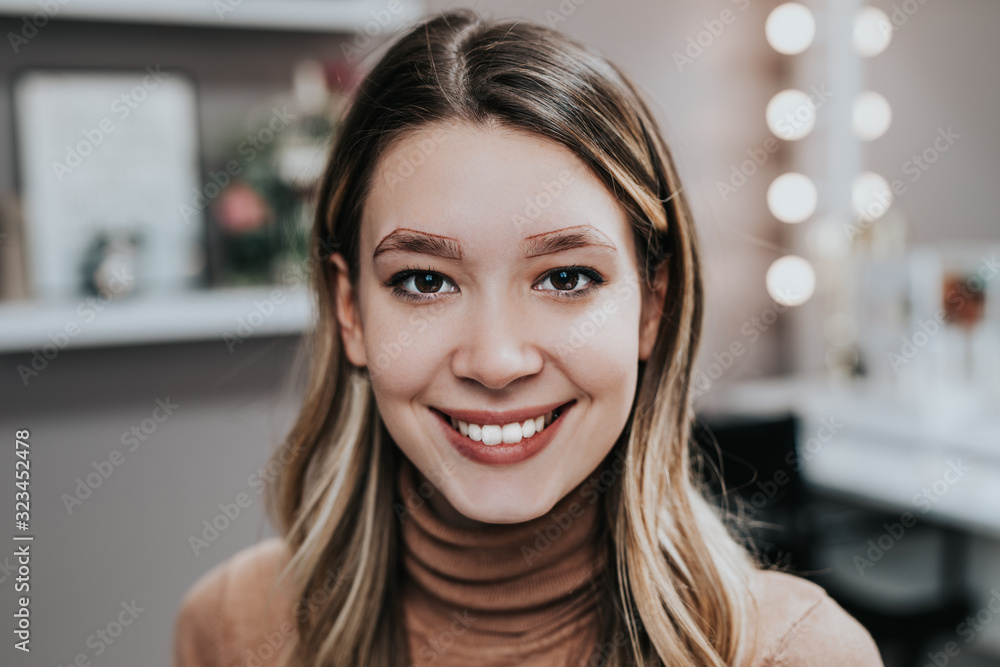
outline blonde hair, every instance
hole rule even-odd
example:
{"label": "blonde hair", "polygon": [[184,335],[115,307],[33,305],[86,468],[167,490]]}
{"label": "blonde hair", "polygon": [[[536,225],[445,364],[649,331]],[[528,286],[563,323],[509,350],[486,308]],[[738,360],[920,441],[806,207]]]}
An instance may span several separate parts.
{"label": "blonde hair", "polygon": [[[338,132],[320,189],[311,243],[314,249],[336,247],[349,266],[349,280],[357,288],[360,215],[375,166],[388,147],[412,130],[447,119],[537,133],[570,149],[619,200],[632,226],[641,280],[651,287],[657,267],[666,262],[668,290],[652,354],[639,364],[635,401],[627,426],[613,449],[624,459],[620,480],[603,495],[605,535],[610,543],[602,617],[604,646],[618,646],[601,665],[742,665],[752,655],[748,580],[755,564],[701,492],[688,443],[691,419],[687,393],[703,321],[703,288],[694,226],[669,152],[656,123],[633,83],[616,66],[553,30],[525,22],[488,22],[472,12],[460,11],[436,16],[399,37],[362,83]],[[269,513],[293,556],[284,571],[302,607],[282,665],[391,666],[408,664],[406,638],[401,619],[398,523],[393,512],[398,453],[380,418],[366,369],[352,366],[343,352],[335,315],[334,266],[325,260],[311,273],[319,314],[309,353],[311,371],[301,412],[283,447],[273,455],[281,471],[267,488]],[[338,585],[317,604],[314,596],[332,570],[339,573]]]}

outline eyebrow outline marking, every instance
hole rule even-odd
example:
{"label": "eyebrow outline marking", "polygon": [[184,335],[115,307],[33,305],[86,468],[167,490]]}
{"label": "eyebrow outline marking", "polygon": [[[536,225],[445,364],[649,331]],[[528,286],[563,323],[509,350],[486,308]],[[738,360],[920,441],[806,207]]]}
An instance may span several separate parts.
{"label": "eyebrow outline marking", "polygon": [[[596,246],[609,248],[612,252],[617,253],[617,248],[606,235],[590,225],[578,225],[535,235],[524,239],[521,245],[526,259],[583,247]],[[383,254],[391,252],[409,252],[459,260],[464,257],[459,242],[452,238],[406,228],[397,228],[385,236],[378,244],[373,253],[373,260]]]}
{"label": "eyebrow outline marking", "polygon": [[535,235],[526,238],[522,244],[525,258],[536,257],[582,247],[596,246],[609,248],[612,252],[617,253],[617,248],[607,236],[591,225],[577,225]]}
{"label": "eyebrow outline marking", "polygon": [[462,259],[463,255],[460,245],[455,239],[407,228],[397,228],[385,236],[378,244],[373,253],[372,260],[376,259],[381,254],[397,251],[431,255],[448,259]]}

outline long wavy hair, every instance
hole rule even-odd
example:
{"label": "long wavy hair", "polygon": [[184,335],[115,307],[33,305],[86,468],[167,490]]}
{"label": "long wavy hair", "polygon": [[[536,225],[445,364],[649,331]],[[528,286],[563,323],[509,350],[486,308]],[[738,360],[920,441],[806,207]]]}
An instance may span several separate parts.
{"label": "long wavy hair", "polygon": [[[542,136],[565,146],[587,165],[626,210],[633,232],[641,281],[652,288],[656,269],[666,261],[668,289],[652,354],[639,365],[635,400],[625,429],[615,446],[624,462],[619,481],[602,494],[604,537],[609,543],[601,619],[604,650],[592,665],[740,665],[752,655],[750,575],[756,565],[703,493],[689,441],[691,418],[688,389],[703,319],[703,288],[695,229],[673,162],[652,114],[628,76],[601,56],[547,27],[519,21],[490,22],[467,10],[437,15],[398,37],[361,83],[337,133],[319,193],[311,241],[314,254],[341,253],[349,267],[349,280],[357,288],[361,213],[376,164],[389,147],[417,128],[452,119],[484,126],[493,124]],[[394,515],[395,481],[400,456],[378,413],[367,370],[350,364],[343,350],[335,314],[335,266],[321,260],[310,274],[319,317],[308,348],[310,374],[298,420],[271,460],[279,471],[267,486],[268,512],[292,555],[281,575],[298,602],[294,635],[281,655],[282,666],[394,667],[410,664],[400,606],[399,523]]]}

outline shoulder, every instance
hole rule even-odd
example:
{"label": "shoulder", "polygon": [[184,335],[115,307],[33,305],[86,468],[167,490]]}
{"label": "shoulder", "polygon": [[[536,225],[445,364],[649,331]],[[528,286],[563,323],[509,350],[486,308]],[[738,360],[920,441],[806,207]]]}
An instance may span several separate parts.
{"label": "shoulder", "polygon": [[750,612],[758,619],[757,646],[753,667],[782,667],[788,665],[838,665],[849,664],[861,667],[881,667],[883,663],[876,645],[867,630],[850,615],[819,586],[802,578],[773,570],[758,570],[751,576],[750,587],[757,609]]}
{"label": "shoulder", "polygon": [[173,655],[173,667],[221,667],[242,659],[247,651],[255,651],[268,635],[272,640],[276,631],[284,639],[292,633],[291,603],[274,584],[288,557],[288,549],[280,537],[272,537],[242,550],[212,568],[197,579],[183,597],[175,621]]}

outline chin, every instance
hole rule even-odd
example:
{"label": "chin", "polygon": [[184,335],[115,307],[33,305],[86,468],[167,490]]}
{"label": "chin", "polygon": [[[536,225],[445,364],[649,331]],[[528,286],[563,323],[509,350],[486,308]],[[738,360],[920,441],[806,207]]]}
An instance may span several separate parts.
{"label": "chin", "polygon": [[443,489],[444,495],[455,509],[465,517],[479,522],[501,524],[521,523],[543,516],[549,512],[562,496],[557,479],[541,484],[520,484],[506,480],[483,483],[468,487],[464,485]]}

